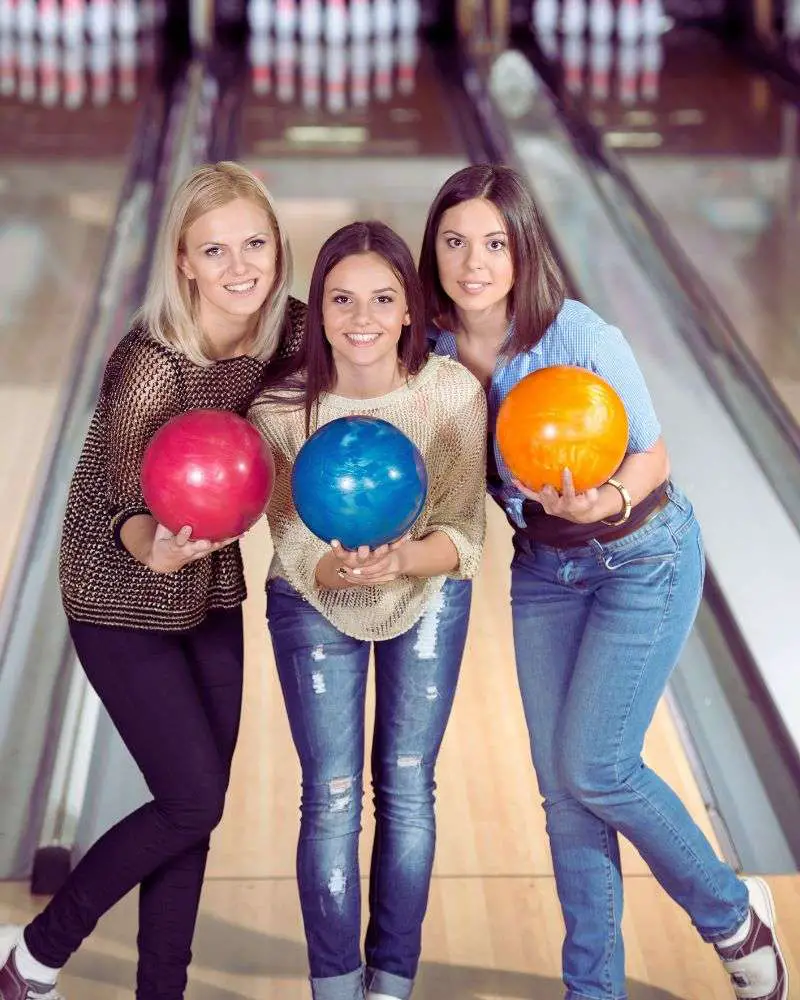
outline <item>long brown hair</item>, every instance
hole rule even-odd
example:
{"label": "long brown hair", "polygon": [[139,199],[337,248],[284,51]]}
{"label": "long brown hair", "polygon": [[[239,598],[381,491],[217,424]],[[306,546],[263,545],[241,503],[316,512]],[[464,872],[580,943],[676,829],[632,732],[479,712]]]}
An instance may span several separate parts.
{"label": "long brown hair", "polygon": [[387,225],[379,221],[371,220],[351,223],[334,232],[320,248],[311,278],[304,340],[301,349],[294,355],[268,366],[259,400],[287,402],[292,399],[303,400],[306,419],[306,433],[311,434],[312,414],[323,393],[330,391],[335,382],[336,371],[331,347],[325,335],[322,310],[325,280],[332,269],[346,257],[372,252],[381,257],[399,280],[404,290],[410,322],[403,327],[397,347],[398,357],[407,376],[414,376],[423,367],[428,355],[424,303],[421,283],[410,251],[404,240]]}
{"label": "long brown hair", "polygon": [[448,209],[465,201],[480,199],[490,202],[504,219],[508,234],[514,280],[509,296],[509,316],[514,320],[514,332],[504,352],[510,355],[520,353],[536,345],[555,318],[565,299],[564,279],[549,244],[544,226],[531,194],[520,175],[509,167],[491,164],[477,164],[460,170],[445,181],[430,207],[424,233],[419,266],[428,321],[441,329],[457,330],[458,320],[453,303],[442,287],[437,266],[436,243],[442,217]]}

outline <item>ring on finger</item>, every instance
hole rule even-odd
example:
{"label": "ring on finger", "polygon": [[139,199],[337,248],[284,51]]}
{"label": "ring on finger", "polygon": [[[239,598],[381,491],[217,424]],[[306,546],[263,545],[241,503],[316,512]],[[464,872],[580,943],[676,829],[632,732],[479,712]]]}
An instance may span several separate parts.
{"label": "ring on finger", "polygon": [[336,572],[339,577],[343,579],[347,579],[347,567],[341,566],[337,568]]}

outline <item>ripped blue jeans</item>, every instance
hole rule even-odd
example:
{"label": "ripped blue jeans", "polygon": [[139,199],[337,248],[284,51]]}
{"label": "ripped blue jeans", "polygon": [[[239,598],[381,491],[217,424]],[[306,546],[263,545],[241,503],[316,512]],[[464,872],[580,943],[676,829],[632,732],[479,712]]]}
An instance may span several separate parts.
{"label": "ripped blue jeans", "polygon": [[361,1000],[366,989],[405,1000],[410,996],[421,950],[421,928],[426,910],[435,847],[434,768],[453,702],[466,638],[472,584],[449,578],[414,627],[398,637],[374,643],[376,700],[371,766],[376,826],[369,880],[369,917],[363,965],[360,946],[361,900],[358,849],[362,809],[366,692],[370,643],[345,636],[280,577],[268,584],[267,615],[277,667],[292,734],[302,768],[301,822],[297,858],[297,876],[315,1000]]}

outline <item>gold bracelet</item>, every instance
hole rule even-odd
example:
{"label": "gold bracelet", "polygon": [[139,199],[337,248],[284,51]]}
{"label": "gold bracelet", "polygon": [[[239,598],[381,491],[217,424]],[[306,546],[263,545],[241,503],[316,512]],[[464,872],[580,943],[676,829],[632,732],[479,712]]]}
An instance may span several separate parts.
{"label": "gold bracelet", "polygon": [[623,501],[623,509],[620,516],[616,520],[601,519],[601,523],[611,526],[618,526],[623,524],[629,519],[632,509],[632,502],[630,494],[622,482],[612,477],[607,480],[607,485],[613,486],[619,493]]}

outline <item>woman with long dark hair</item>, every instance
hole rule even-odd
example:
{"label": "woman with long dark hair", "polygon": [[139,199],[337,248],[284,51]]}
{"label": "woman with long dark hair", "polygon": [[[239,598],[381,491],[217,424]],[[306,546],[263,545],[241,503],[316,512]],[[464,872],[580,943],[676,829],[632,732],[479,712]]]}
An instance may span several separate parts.
{"label": "woman with long dark hair", "polygon": [[[622,885],[618,833],[633,843],[666,891],[687,912],[703,938],[716,946],[740,1000],[787,1000],[786,969],[774,930],[775,917],[769,886],[759,878],[740,879],[718,857],[677,796],[641,758],[645,734],[695,618],[701,596],[705,565],[700,531],[689,500],[670,477],[669,459],[644,379],[623,334],[579,302],[565,299],[563,283],[530,192],[513,169],[478,164],[450,176],[434,199],[428,217],[419,264],[438,354],[459,360],[484,384],[489,408],[488,488],[514,529],[511,595],[517,670],[536,773],[543,798],[557,888],[567,931],[561,959],[568,1000],[623,1000],[627,996],[622,932]],[[612,477],[598,488],[576,495],[568,469],[559,492],[549,486],[536,494],[514,480],[493,440],[498,407],[517,382],[533,371],[557,365],[578,366],[599,374],[616,389],[627,411],[630,430],[626,456]]]}
{"label": "woman with long dark hair", "polygon": [[[306,337],[301,355],[287,362],[251,408],[250,417],[273,448],[277,477],[268,515],[275,551],[268,582],[268,618],[277,668],[303,777],[297,875],[309,954],[312,994],[318,1000],[409,998],[418,964],[434,851],[434,768],[454,697],[467,630],[472,578],[479,564],[484,532],[485,398],[470,372],[448,358],[428,356],[421,289],[411,254],[402,239],[380,222],[363,222],[339,229],[322,247],[311,280]],[[334,419],[356,413],[391,421],[419,447],[430,479],[425,507],[406,537],[374,550],[345,551],[336,541],[327,546],[301,523],[291,497],[291,469],[309,433]],[[361,909],[358,851],[362,796],[366,685],[371,646],[375,661],[376,711],[371,763],[376,818],[364,963],[360,945]]]}

